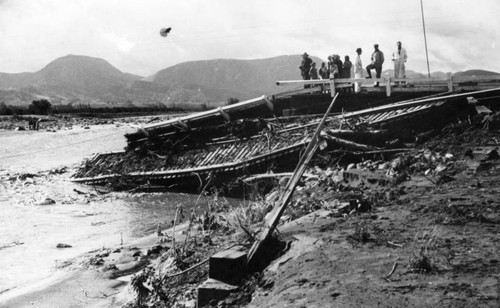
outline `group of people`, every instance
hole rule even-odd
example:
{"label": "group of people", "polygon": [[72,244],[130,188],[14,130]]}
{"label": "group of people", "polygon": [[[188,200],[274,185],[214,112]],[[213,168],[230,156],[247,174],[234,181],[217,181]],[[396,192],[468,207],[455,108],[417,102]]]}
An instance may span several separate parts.
{"label": "group of people", "polygon": [[[302,61],[299,67],[302,76],[304,80],[316,79],[351,78],[351,72],[352,64],[350,61],[349,56],[345,56],[343,64],[339,55],[332,55],[328,57],[328,64],[323,62],[319,71],[316,68],[316,63],[311,59],[307,53],[304,52]],[[407,60],[407,51],[402,47],[402,43],[398,40],[397,44],[397,48],[392,54],[392,60],[394,63],[394,78],[405,78],[405,63]],[[371,56],[371,62],[366,68],[368,78],[372,79],[372,70],[375,70],[376,78],[380,78],[384,61],[385,61],[384,54],[379,48],[379,44],[374,44],[374,50]],[[363,78],[363,67],[361,57],[362,49],[357,47],[356,51],[357,55],[354,64],[354,78],[358,79]],[[359,83],[355,83],[355,92],[360,92],[361,90]],[[376,82],[374,86],[378,87],[380,83]]]}
{"label": "group of people", "polygon": [[299,68],[301,70],[301,74],[304,80],[324,79],[337,78],[351,78],[351,72],[352,64],[350,60],[349,56],[345,56],[343,63],[340,56],[335,54],[328,56],[328,63],[322,62],[321,66],[318,71],[316,67],[316,63],[311,59],[307,53],[304,53],[302,62]]}

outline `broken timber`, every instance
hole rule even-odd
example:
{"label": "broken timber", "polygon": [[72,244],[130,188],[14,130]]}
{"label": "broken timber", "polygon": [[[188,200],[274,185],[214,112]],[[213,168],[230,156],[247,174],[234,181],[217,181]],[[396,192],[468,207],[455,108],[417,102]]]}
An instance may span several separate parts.
{"label": "broken timber", "polygon": [[287,206],[299,181],[303,174],[308,163],[320,145],[320,134],[328,116],[338,95],[338,93],[333,99],[322,119],[318,125],[315,132],[310,140],[306,149],[297,165],[292,177],[289,180],[284,193],[280,199],[280,205],[271,211],[270,219],[266,223],[266,228],[261,233],[260,237],[253,245],[248,254],[248,266],[255,269],[263,266],[259,259],[263,249],[266,242],[273,233],[277,226],[281,217]]}
{"label": "broken timber", "polygon": [[[131,151],[99,154],[90,160],[73,176],[72,181],[80,183],[102,185],[123,180],[128,183],[126,189],[142,186],[173,188],[177,189],[180,183],[190,183],[186,187],[204,187],[212,176],[219,175],[226,179],[243,177],[268,171],[270,166],[286,162],[286,168],[272,170],[276,172],[290,171],[290,167],[296,164],[300,153],[304,148],[315,125],[320,121],[309,116],[305,122],[295,117],[272,119],[264,121],[272,126],[279,126],[279,130],[274,132],[259,133],[243,139],[228,139],[227,132],[219,137],[209,136],[202,140],[204,146],[188,149],[182,149],[174,153],[149,152],[142,156]],[[379,138],[387,129],[384,125],[395,123],[406,124],[406,120],[433,114],[440,116],[445,113],[443,106],[455,106],[457,102],[466,102],[470,96],[480,102],[491,101],[500,94],[500,88],[464,93],[447,93],[339,114],[326,119],[330,127],[325,132],[331,131],[335,137],[343,139],[354,139],[349,141],[357,143],[365,143],[351,136],[361,136],[366,133],[368,140]],[[197,116],[193,115],[150,126],[145,131],[150,135],[162,134],[155,129],[173,129],[168,133],[180,140],[185,136],[181,131],[187,127],[191,130],[197,129],[202,130],[207,128],[202,125],[209,118],[217,117],[220,121],[225,121],[218,109],[210,116],[205,113]],[[347,130],[331,130],[333,125],[348,120],[370,126],[371,131]],[[259,104],[268,112],[272,114],[265,99],[259,101],[251,100],[249,104]],[[233,113],[234,109],[224,109],[232,119],[242,116]],[[195,135],[200,135],[195,130],[191,132]],[[367,149],[359,151],[377,151]],[[139,133],[144,139],[144,133]],[[184,123],[183,127],[178,123]],[[168,136],[165,140],[170,140]]]}

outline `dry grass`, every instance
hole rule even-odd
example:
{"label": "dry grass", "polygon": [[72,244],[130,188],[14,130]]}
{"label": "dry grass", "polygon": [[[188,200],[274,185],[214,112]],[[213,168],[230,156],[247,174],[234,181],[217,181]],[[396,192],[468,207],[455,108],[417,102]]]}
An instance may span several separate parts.
{"label": "dry grass", "polygon": [[436,269],[435,263],[437,255],[436,244],[439,238],[440,233],[436,225],[432,229],[419,231],[415,235],[414,240],[411,246],[411,254],[409,262],[410,271],[419,272],[423,272],[427,273],[432,271]]}
{"label": "dry grass", "polygon": [[260,200],[251,203],[247,205],[241,203],[238,207],[230,209],[224,216],[227,225],[230,229],[235,231],[238,236],[242,238],[243,241],[253,241],[255,236],[258,232],[263,221],[267,213],[271,211],[272,206],[264,201]]}

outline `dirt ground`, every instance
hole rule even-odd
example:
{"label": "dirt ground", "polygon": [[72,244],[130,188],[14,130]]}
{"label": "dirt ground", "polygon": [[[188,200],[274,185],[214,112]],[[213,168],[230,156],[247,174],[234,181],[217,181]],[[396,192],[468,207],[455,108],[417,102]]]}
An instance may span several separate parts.
{"label": "dirt ground", "polygon": [[291,249],[271,265],[264,275],[262,286],[254,296],[248,307],[479,307],[498,307],[500,303],[500,269],[498,252],[500,248],[500,170],[497,166],[491,174],[472,177],[462,177],[453,182],[439,186],[432,184],[415,186],[410,182],[404,184],[403,193],[398,199],[378,206],[373,212],[333,218],[330,211],[323,211],[311,214],[280,228],[282,238],[292,241]]}

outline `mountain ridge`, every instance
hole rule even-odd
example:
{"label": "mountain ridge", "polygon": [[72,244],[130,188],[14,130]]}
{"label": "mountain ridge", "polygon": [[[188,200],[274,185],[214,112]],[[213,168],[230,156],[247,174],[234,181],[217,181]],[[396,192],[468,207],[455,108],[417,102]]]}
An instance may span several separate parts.
{"label": "mountain ridge", "polygon": [[[283,55],[269,58],[245,60],[237,59],[220,59],[188,61],[165,68],[150,76],[145,77],[123,72],[102,58],[70,54],[56,59],[36,72],[10,73],[0,73],[0,101],[12,105],[26,105],[37,99],[44,98],[48,99],[54,104],[83,103],[93,105],[130,105],[131,102],[137,105],[150,104],[223,102],[230,98],[247,99],[263,95],[269,95],[283,91],[287,87],[279,87],[275,85],[276,80],[296,80],[301,78],[298,66],[301,61],[301,55]],[[484,70],[469,70],[453,74],[459,76],[486,75],[498,75],[498,73]],[[412,78],[426,78],[425,74],[407,70],[407,77]],[[434,72],[431,77],[445,77],[448,73]],[[319,69],[322,59],[312,56]],[[384,70],[383,74],[393,75],[393,70]]]}

